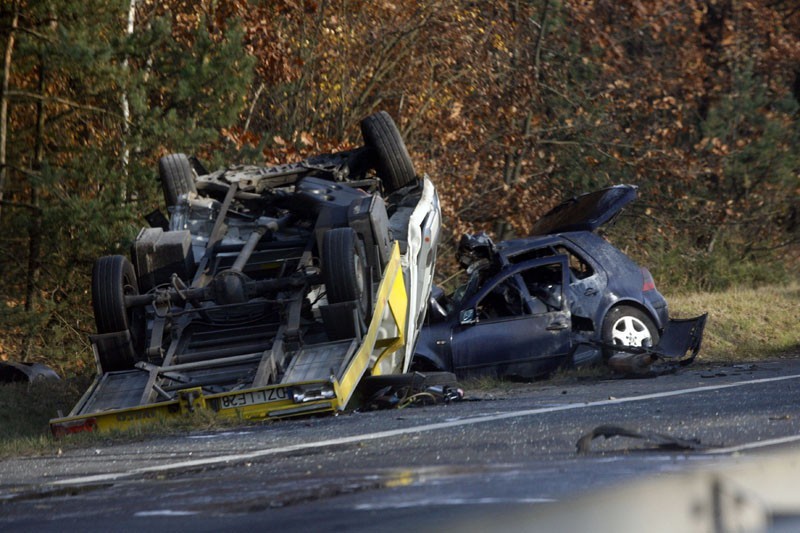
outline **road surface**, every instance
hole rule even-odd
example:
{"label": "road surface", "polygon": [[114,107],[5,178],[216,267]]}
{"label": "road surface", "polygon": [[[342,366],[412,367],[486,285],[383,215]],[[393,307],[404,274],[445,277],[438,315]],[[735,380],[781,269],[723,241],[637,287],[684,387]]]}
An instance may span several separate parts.
{"label": "road surface", "polygon": [[[58,456],[8,459],[0,463],[0,528],[4,531],[110,531],[141,530],[205,531],[259,529],[382,531],[462,531],[483,529],[487,520],[568,501],[587,493],[610,490],[650,477],[705,467],[779,450],[800,449],[800,361],[788,359],[754,364],[690,367],[675,374],[649,379],[577,380],[515,385],[492,391],[467,391],[466,401],[445,405],[272,422],[260,425],[121,443],[93,444],[91,448],[68,450]],[[619,437],[595,439],[588,453],[575,452],[580,437],[599,425],[614,425],[645,432],[654,432],[696,442],[695,450],[665,450],[648,441]]]}

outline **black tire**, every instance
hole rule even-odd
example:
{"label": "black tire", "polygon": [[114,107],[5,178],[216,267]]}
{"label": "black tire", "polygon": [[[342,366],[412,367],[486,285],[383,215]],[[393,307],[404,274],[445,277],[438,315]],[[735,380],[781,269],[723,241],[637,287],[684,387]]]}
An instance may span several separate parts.
{"label": "black tire", "polygon": [[362,135],[366,145],[375,152],[375,165],[379,176],[382,180],[387,193],[395,191],[413,182],[416,178],[416,172],[405,144],[391,116],[384,110],[364,118],[361,122]]}
{"label": "black tire", "polygon": [[103,371],[113,371],[133,368],[136,361],[135,356],[141,352],[144,342],[144,319],[140,310],[125,307],[125,295],[135,295],[139,293],[136,277],[132,264],[123,255],[100,257],[95,263],[92,274],[92,302],[97,330],[99,334],[113,333],[128,330],[130,334],[130,341],[126,344],[121,344],[118,348],[99,350],[100,362]]}
{"label": "black tire", "polygon": [[366,270],[366,263],[364,247],[353,228],[345,227],[331,229],[324,234],[323,241],[322,259],[323,279],[326,286],[327,297],[329,304],[356,301],[361,316],[366,319],[371,297],[371,289]]}
{"label": "black tire", "polygon": [[180,195],[192,192],[196,193],[197,191],[191,164],[188,157],[184,154],[170,154],[159,159],[159,174],[161,181],[167,207],[177,205]]}
{"label": "black tire", "polygon": [[[605,344],[611,344],[631,346],[654,346],[658,344],[660,339],[659,333],[652,319],[643,311],[635,307],[624,305],[618,305],[608,312],[603,322],[602,339]],[[612,349],[603,349],[603,356],[607,360],[617,352]]]}

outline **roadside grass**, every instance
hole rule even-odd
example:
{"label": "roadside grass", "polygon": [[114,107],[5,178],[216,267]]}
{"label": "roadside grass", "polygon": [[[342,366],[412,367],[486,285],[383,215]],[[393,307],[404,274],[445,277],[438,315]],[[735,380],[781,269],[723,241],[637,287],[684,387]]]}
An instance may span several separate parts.
{"label": "roadside grass", "polygon": [[48,420],[57,416],[58,412],[68,413],[80,397],[83,391],[91,382],[87,379],[76,378],[71,380],[53,381],[40,380],[32,383],[14,383],[0,385],[0,458],[13,455],[57,451],[58,447],[50,434]]}
{"label": "roadside grass", "polygon": [[734,288],[723,292],[686,294],[667,297],[670,307],[670,314],[674,317],[689,317],[705,312],[709,313],[702,346],[698,360],[709,362],[727,362],[752,361],[773,358],[788,354],[800,355],[800,283],[795,282],[785,286],[772,286],[755,289],[749,288]]}
{"label": "roadside grass", "polygon": [[[672,317],[690,317],[707,311],[709,315],[698,363],[723,363],[761,360],[786,356],[800,356],[800,282],[784,286],[763,287],[756,289],[732,289],[724,292],[687,294],[667,296]],[[170,435],[240,426],[245,421],[217,418],[212,412],[202,411],[188,417],[178,417],[125,431],[102,434],[83,433],[56,440],[50,434],[48,421],[60,412],[69,413],[90,383],[90,376],[55,382],[41,381],[33,383],[0,385],[0,458],[14,456],[58,453],[62,450],[118,442],[128,442],[155,436]],[[462,386],[468,393],[508,394],[520,389],[522,384],[483,378],[463,381]],[[558,371],[547,383],[555,383],[602,379],[612,376],[608,368],[602,366]]]}
{"label": "roadside grass", "polygon": [[125,431],[114,431],[101,434],[85,432],[58,439],[52,436],[49,427],[49,420],[62,414],[68,414],[91,383],[90,377],[81,377],[68,380],[56,381],[41,380],[31,383],[0,384],[0,459],[14,456],[48,454],[58,454],[66,449],[121,442],[128,442],[155,436],[174,435],[239,426],[245,421],[216,417],[213,412],[201,410],[189,416],[158,420],[147,425],[137,426]]}

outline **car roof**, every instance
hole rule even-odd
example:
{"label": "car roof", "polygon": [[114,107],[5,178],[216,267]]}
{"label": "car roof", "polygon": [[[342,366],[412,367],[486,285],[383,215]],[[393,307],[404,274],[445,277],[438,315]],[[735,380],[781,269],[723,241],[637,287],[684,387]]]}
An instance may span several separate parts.
{"label": "car roof", "polygon": [[585,231],[578,231],[574,232],[567,232],[553,235],[535,236],[503,241],[496,245],[496,251],[503,264],[516,263],[522,258],[526,258],[527,252],[560,245],[565,245],[573,250],[577,244],[578,249],[583,250],[583,254],[593,254],[600,249],[615,248],[607,240],[591,232]]}
{"label": "car roof", "polygon": [[505,258],[509,258],[529,250],[534,249],[542,248],[560,243],[564,240],[561,235],[547,235],[543,236],[534,236],[515,239],[500,242],[496,246],[498,254]]}
{"label": "car roof", "polygon": [[624,207],[636,198],[637,187],[633,185],[626,185],[622,184],[577,196],[559,204],[544,215],[534,224],[531,235],[538,236],[569,232],[584,231],[593,232],[599,227],[613,219]]}

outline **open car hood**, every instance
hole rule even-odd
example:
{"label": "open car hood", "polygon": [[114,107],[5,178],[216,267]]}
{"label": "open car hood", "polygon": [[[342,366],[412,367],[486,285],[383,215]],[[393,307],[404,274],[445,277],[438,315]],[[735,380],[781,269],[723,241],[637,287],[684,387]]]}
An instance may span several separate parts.
{"label": "open car hood", "polygon": [[615,217],[626,205],[635,199],[637,187],[633,185],[618,185],[574,197],[556,206],[540,218],[533,226],[532,235],[543,235],[575,231],[588,231],[592,232]]}

